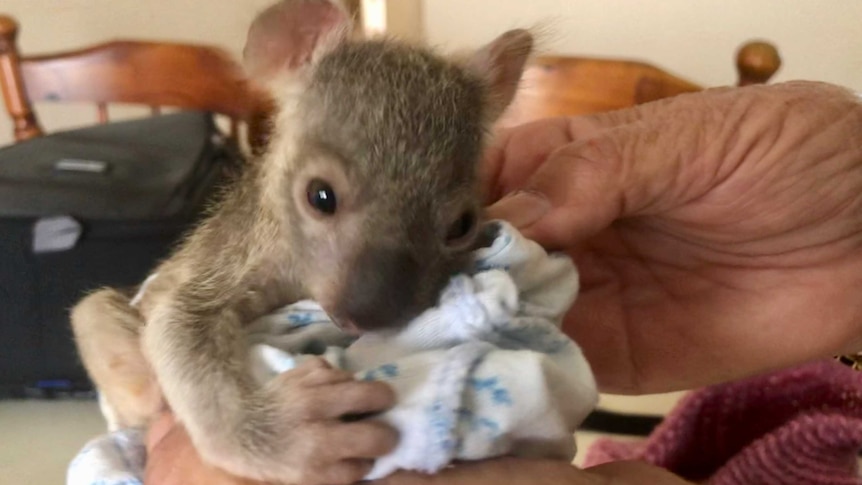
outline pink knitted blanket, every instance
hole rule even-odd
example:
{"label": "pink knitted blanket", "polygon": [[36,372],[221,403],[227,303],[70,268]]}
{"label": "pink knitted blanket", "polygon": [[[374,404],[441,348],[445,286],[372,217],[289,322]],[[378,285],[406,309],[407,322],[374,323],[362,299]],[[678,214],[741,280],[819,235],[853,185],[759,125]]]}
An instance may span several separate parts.
{"label": "pink knitted blanket", "polygon": [[859,470],[858,454],[862,447],[862,374],[834,361],[820,362],[692,392],[685,396],[648,438],[639,442],[623,442],[603,438],[590,448],[585,457],[585,465],[590,466],[617,460],[641,460],[667,469],[689,480],[716,485],[748,485],[752,484],[789,485],[862,485]]}

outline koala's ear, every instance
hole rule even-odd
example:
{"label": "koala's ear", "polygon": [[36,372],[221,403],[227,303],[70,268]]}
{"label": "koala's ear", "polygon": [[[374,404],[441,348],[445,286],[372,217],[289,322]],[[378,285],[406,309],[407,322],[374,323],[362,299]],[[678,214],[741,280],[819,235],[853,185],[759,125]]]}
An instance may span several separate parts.
{"label": "koala's ear", "polygon": [[345,7],[338,0],[281,0],[260,13],[253,22],[249,30],[243,54],[245,66],[248,74],[252,79],[265,82],[282,75],[298,71],[312,63],[314,59],[346,38],[352,30],[352,21]]}
{"label": "koala's ear", "polygon": [[533,49],[533,36],[528,30],[516,29],[505,33],[473,54],[467,62],[468,68],[477,75],[484,79],[489,90],[488,111],[489,122],[496,120],[511,103],[516,93],[527,60]]}

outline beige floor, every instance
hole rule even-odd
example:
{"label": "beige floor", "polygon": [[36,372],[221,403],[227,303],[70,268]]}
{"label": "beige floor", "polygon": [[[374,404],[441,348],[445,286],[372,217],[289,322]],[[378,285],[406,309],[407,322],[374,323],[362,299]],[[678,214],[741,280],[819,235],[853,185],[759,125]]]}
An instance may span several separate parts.
{"label": "beige floor", "polygon": [[[46,401],[0,401],[0,485],[61,485],[65,483],[65,467],[86,441],[104,431],[104,424],[95,402],[69,401],[58,402]],[[602,408],[626,412],[665,412],[675,401],[677,395],[663,395],[636,398],[603,396]],[[596,436],[591,433],[579,433],[578,438],[579,449],[584,450]]]}
{"label": "beige floor", "polygon": [[98,408],[94,402],[12,401],[0,401],[0,485],[60,485],[65,483],[65,469],[78,450],[90,439],[105,430]]}

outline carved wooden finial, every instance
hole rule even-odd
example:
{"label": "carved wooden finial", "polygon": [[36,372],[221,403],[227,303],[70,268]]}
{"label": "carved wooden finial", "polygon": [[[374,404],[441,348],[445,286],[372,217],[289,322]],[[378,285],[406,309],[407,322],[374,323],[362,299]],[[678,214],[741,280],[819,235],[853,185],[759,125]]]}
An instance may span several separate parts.
{"label": "carved wooden finial", "polygon": [[741,86],[766,83],[781,67],[781,60],[777,48],[769,42],[763,41],[750,41],[745,44],[738,50],[736,58],[737,68],[739,78],[738,83]]}
{"label": "carved wooden finial", "polygon": [[27,97],[20,65],[20,59],[16,43],[19,26],[15,19],[7,15],[0,14],[0,88],[7,111],[11,117],[13,122],[15,140],[20,141],[40,136],[42,132],[30,102]]}
{"label": "carved wooden finial", "polygon": [[0,14],[0,53],[4,53],[13,47],[17,36],[19,27],[17,21],[13,18],[7,15]]}

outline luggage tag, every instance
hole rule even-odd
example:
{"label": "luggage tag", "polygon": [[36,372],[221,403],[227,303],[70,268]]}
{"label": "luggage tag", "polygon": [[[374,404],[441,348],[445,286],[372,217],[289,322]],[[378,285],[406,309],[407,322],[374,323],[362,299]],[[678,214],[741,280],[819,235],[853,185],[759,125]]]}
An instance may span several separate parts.
{"label": "luggage tag", "polygon": [[81,224],[76,220],[69,216],[63,215],[42,218],[36,221],[33,228],[33,242],[32,249],[35,254],[47,253],[65,251],[73,248],[82,235],[83,229]]}

